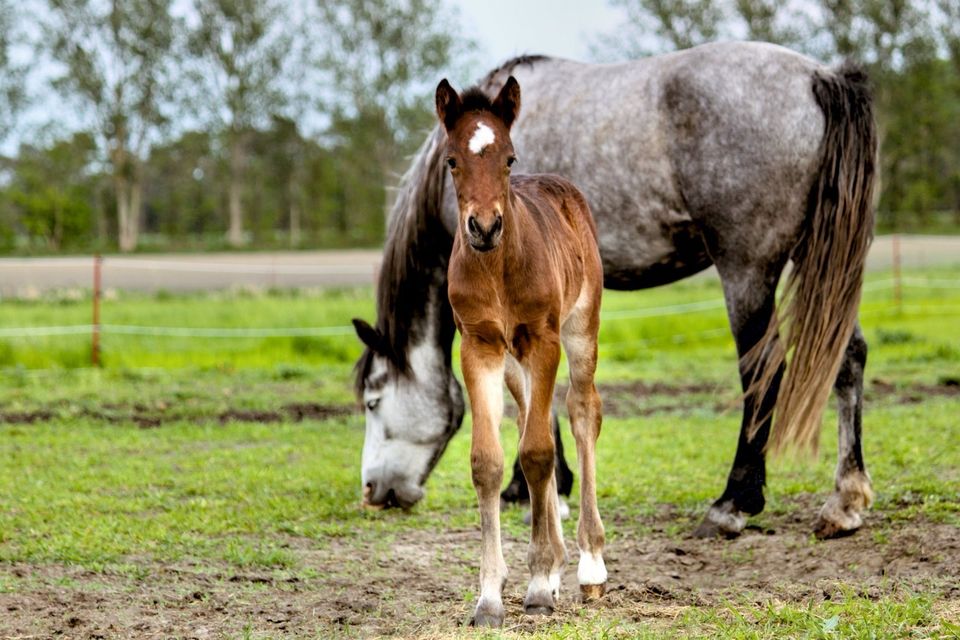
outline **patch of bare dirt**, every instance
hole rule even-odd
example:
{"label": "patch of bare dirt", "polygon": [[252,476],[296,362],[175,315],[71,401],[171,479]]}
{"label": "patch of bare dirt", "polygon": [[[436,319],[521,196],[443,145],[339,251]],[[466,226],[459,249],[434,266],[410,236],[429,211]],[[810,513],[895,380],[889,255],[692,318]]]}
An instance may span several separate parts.
{"label": "patch of bare dirt", "polygon": [[932,397],[960,397],[960,380],[950,377],[942,379],[935,384],[914,383],[907,385],[896,385],[891,382],[876,378],[871,381],[866,390],[866,400],[885,399],[890,399],[899,404],[915,404],[920,403]]}
{"label": "patch of bare dirt", "polygon": [[[706,383],[674,384],[659,382],[630,381],[621,383],[605,383],[597,385],[603,401],[603,412],[605,416],[626,418],[651,415],[659,413],[679,413],[705,407],[716,412],[722,412],[736,405],[738,398],[736,390],[720,385]],[[568,389],[567,385],[557,385],[554,396],[556,406],[563,407]],[[705,397],[709,396],[708,404],[704,405]],[[716,402],[717,396],[724,399]]]}
{"label": "patch of bare dirt", "polygon": [[[405,637],[447,635],[468,619],[477,589],[480,536],[477,530],[410,530],[389,537],[364,529],[351,536],[323,541],[292,537],[285,542],[297,561],[295,571],[241,570],[229,567],[183,563],[166,565],[138,561],[136,575],[92,572],[63,566],[0,565],[0,577],[19,580],[17,589],[0,595],[0,637],[136,638],[212,638],[234,633],[311,637],[396,635]],[[864,532],[838,540],[817,543],[810,535],[810,523],[820,500],[813,496],[797,500],[788,514],[764,518],[765,529],[749,529],[736,540],[699,540],[662,533],[677,517],[670,506],[645,521],[617,522],[618,535],[609,540],[605,554],[610,575],[607,596],[586,608],[577,601],[575,541],[567,539],[569,562],[557,611],[549,620],[522,615],[522,599],[526,584],[526,539],[506,534],[503,549],[511,573],[504,592],[508,628],[525,629],[549,622],[572,622],[593,611],[650,624],[667,624],[689,607],[720,604],[731,599],[759,603],[810,603],[856,595],[872,599],[922,592],[936,598],[938,615],[949,616],[960,610],[960,528],[931,522],[891,520],[876,512],[868,515]],[[505,519],[522,517],[519,508],[504,512]]]}
{"label": "patch of bare dirt", "polygon": [[31,424],[50,420],[55,416],[52,412],[44,410],[36,410],[34,411],[22,411],[6,412],[0,413],[0,423],[13,424]]}
{"label": "patch of bare dirt", "polygon": [[[681,413],[693,410],[707,409],[717,413],[733,410],[740,412],[739,388],[708,383],[678,384],[655,382],[632,381],[621,383],[605,383],[597,386],[603,400],[604,415],[612,417],[641,417],[661,413]],[[932,397],[960,397],[960,378],[946,377],[934,384],[918,383],[899,385],[875,377],[866,385],[865,394],[867,402],[883,401],[898,404],[913,404],[920,403]],[[556,406],[563,406],[567,390],[566,385],[558,385],[555,394]]]}
{"label": "patch of bare dirt", "polygon": [[[95,408],[86,407],[74,408],[67,407],[58,412],[47,410],[21,411],[0,411],[0,424],[17,424],[22,425],[46,422],[67,416],[83,417],[112,424],[134,424],[143,429],[157,428],[174,421],[195,420],[199,422],[209,420],[211,416],[200,413],[192,414],[181,409],[174,403],[161,402],[150,405],[138,403],[130,405],[105,403]],[[257,410],[234,408],[227,409],[212,417],[221,424],[233,421],[266,423],[283,422],[301,422],[307,420],[324,420],[354,414],[357,410],[353,405],[341,405],[295,402],[282,405],[277,409]]]}

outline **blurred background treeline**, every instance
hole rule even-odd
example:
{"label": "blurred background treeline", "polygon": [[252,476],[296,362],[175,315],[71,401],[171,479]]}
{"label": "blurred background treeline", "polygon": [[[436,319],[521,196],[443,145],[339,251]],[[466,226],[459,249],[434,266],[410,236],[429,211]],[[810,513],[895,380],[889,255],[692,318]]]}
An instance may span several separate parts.
{"label": "blurred background treeline", "polygon": [[[390,190],[433,122],[431,93],[439,77],[448,76],[462,84],[483,75],[471,26],[446,0],[56,0],[20,2],[0,0],[0,253],[14,253],[249,248],[310,248],[374,246],[382,242]],[[780,43],[833,64],[847,57],[866,63],[874,81],[883,140],[880,230],[943,232],[960,228],[960,0],[608,0],[625,17],[616,32],[590,35],[592,58],[601,61],[644,56],[719,39],[757,39]]]}

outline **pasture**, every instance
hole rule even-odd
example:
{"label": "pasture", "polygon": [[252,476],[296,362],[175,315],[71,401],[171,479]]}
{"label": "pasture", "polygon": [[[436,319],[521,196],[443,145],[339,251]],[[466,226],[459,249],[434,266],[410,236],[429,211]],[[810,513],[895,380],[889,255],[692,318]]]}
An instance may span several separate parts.
{"label": "pasture", "polygon": [[[361,348],[352,334],[234,339],[109,335],[103,337],[104,369],[90,370],[87,336],[0,339],[0,638],[66,637],[301,638],[394,636],[432,638],[501,636],[462,628],[476,599],[480,535],[469,466],[469,415],[427,484],[427,497],[410,512],[360,510],[359,456],[364,423],[352,400],[350,369]],[[693,540],[689,534],[723,485],[740,423],[735,357],[717,282],[708,276],[637,294],[605,292],[598,377],[606,415],[598,447],[598,498],[607,529],[608,595],[588,607],[576,604],[575,487],[564,535],[570,560],[557,613],[551,619],[522,616],[527,531],[519,507],[504,511],[504,548],[510,572],[505,591],[506,637],[556,638],[711,637],[957,637],[960,629],[960,267],[906,271],[901,304],[895,304],[887,274],[869,273],[861,316],[869,347],[864,424],[865,457],[877,495],[863,530],[847,538],[819,543],[811,534],[811,523],[833,483],[837,415],[827,412],[819,454],[773,459],[768,466],[767,508],[737,540]],[[365,288],[326,292],[253,291],[213,294],[119,295],[104,302],[104,322],[123,325],[251,327],[346,326],[352,316],[373,317],[371,290]],[[89,300],[54,295],[31,301],[3,301],[0,327],[89,323]],[[501,434],[509,460],[516,448],[516,430],[508,419]]]}

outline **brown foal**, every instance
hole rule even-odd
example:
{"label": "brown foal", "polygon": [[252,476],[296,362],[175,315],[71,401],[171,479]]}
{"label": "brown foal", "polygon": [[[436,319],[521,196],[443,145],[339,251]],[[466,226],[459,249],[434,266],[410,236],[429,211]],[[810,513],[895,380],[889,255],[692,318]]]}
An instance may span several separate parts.
{"label": "brown foal", "polygon": [[554,175],[510,176],[515,157],[509,131],[520,109],[520,86],[512,76],[493,101],[475,88],[458,95],[444,79],[436,90],[436,111],[446,132],[446,156],[457,194],[459,219],[448,270],[448,292],[456,324],[462,336],[461,362],[473,415],[471,462],[473,482],[478,495],[482,537],[480,596],[473,619],[475,625],[501,626],[505,617],[501,594],[507,571],[501,548],[499,510],[504,461],[498,434],[502,417],[504,380],[518,405],[519,455],[531,498],[532,529],[528,557],[531,578],[524,602],[525,613],[551,614],[558,596],[561,574],[566,561],[554,469],[554,440],[549,416],[562,343],[569,362],[570,388],[566,400],[578,453],[581,476],[580,513],[577,536],[580,553],[578,579],[584,600],[602,596],[607,576],[602,557],[604,531],[596,501],[594,449],[601,425],[601,400],[594,384],[603,275],[594,222],[584,197],[574,185]]}

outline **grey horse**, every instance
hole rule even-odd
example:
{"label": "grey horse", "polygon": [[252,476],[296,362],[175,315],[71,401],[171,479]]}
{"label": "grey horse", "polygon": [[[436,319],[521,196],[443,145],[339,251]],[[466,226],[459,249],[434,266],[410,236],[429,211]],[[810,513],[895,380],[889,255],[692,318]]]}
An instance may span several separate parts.
{"label": "grey horse", "polygon": [[[839,447],[835,490],[821,510],[814,526],[817,536],[830,537],[858,530],[873,495],[861,452],[861,416],[866,345],[857,320],[865,257],[872,235],[877,138],[865,76],[852,65],[835,70],[784,48],[764,43],[722,43],[620,64],[593,65],[541,57],[515,58],[489,74],[479,86],[493,96],[512,73],[523,86],[523,108],[512,134],[520,171],[558,174],[577,184],[586,195],[596,221],[606,288],[639,289],[671,283],[715,264],[722,283],[731,328],[739,354],[744,410],[737,450],[725,488],[695,532],[700,536],[735,535],[764,507],[765,451],[791,444],[816,446],[821,416],[833,386],[839,406]],[[366,407],[366,431],[362,457],[363,500],[370,506],[410,506],[422,497],[425,480],[463,420],[463,394],[450,366],[454,328],[446,290],[446,272],[458,210],[443,153],[443,134],[438,127],[429,135],[402,181],[392,212],[377,293],[378,315],[375,326],[355,319],[357,333],[367,347],[357,366],[357,390]],[[779,306],[774,294],[788,261],[792,261]]]}

